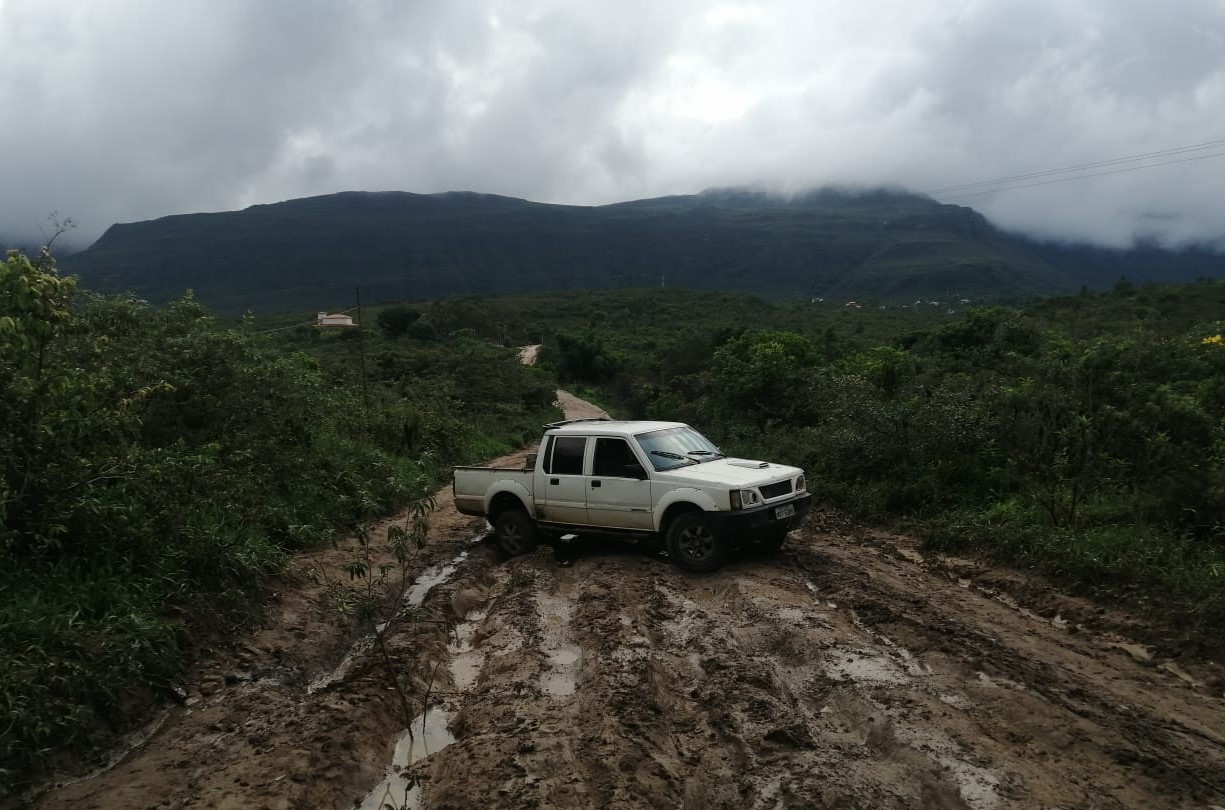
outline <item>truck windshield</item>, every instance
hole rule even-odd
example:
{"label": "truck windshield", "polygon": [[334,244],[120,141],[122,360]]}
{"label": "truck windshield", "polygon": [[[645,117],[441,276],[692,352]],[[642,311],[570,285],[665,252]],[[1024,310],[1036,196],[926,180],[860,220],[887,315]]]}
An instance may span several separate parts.
{"label": "truck windshield", "polygon": [[699,463],[723,457],[718,448],[696,430],[687,426],[680,426],[636,434],[635,439],[648,457],[656,471],[663,471]]}

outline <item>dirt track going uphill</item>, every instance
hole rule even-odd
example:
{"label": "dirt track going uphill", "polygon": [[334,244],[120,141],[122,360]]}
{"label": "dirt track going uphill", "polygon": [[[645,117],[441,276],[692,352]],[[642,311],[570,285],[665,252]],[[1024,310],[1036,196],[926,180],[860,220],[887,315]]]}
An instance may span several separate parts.
{"label": "dirt track going uphill", "polygon": [[[482,538],[485,526],[455,513],[444,490],[434,515],[429,546],[412,573],[423,620],[396,628],[391,645],[412,672],[421,715],[395,755],[405,767],[381,787],[403,726],[378,665],[343,633],[307,578],[287,579],[261,630],[212,655],[191,686],[188,705],[167,710],[145,731],[153,733],[110,769],[42,796],[41,808],[344,808],[383,801],[421,808],[643,808],[1011,810],[1049,808],[1225,808],[1225,679],[1212,662],[1167,659],[1132,638],[1140,619],[1060,594],[1038,581],[977,562],[924,555],[912,539],[847,526],[817,511],[778,556],[742,557],[715,575],[687,575],[661,558],[610,545],[585,547],[572,567],[560,567],[547,550],[503,562]],[[343,550],[301,559],[296,569],[341,563]],[[584,404],[563,398],[574,416]]]}

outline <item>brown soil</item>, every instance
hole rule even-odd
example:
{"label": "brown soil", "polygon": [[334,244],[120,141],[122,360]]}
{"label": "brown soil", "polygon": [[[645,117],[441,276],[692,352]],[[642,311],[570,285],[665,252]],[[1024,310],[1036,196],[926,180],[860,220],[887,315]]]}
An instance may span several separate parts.
{"label": "brown soil", "polygon": [[[431,542],[409,575],[433,583],[418,613],[392,626],[388,641],[413,681],[413,711],[433,706],[425,739],[433,746],[403,773],[418,782],[407,805],[428,808],[836,808],[950,810],[1225,808],[1225,677],[1211,660],[1171,659],[1125,632],[1145,618],[1066,596],[1034,579],[976,561],[930,556],[910,538],[850,527],[817,512],[777,556],[739,558],[715,575],[685,575],[664,558],[609,545],[584,546],[573,566],[560,567],[547,550],[504,562],[479,538],[485,524],[456,514],[443,489],[432,519]],[[39,808],[347,808],[362,802],[383,777],[405,722],[382,669],[358,638],[351,664],[337,669],[355,639],[341,627],[304,570],[341,564],[351,552],[331,550],[299,559],[271,602],[263,628],[212,655],[196,674],[188,704],[163,711],[150,735],[105,772],[46,792]]]}

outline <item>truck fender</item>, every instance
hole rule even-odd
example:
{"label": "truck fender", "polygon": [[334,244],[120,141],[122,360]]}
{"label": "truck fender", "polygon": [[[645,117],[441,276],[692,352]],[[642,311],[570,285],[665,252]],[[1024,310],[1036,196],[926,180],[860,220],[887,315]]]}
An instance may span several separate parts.
{"label": "truck fender", "polygon": [[654,517],[654,525],[657,532],[661,530],[663,520],[669,509],[673,504],[682,503],[691,504],[704,511],[721,511],[719,507],[708,493],[700,489],[684,487],[671,490],[663,495],[659,500],[655,508]]}
{"label": "truck fender", "polygon": [[519,482],[511,479],[499,479],[491,484],[486,490],[484,502],[485,513],[492,522],[494,516],[491,510],[495,500],[501,495],[507,495],[512,496],[522,503],[528,514],[534,520],[536,516],[534,500],[531,492]]}

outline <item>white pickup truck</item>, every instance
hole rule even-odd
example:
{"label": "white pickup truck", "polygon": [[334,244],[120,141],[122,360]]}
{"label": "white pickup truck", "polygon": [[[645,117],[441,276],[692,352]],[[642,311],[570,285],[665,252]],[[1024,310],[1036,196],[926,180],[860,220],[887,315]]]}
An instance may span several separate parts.
{"label": "white pickup truck", "polygon": [[725,457],[716,446],[689,425],[673,422],[584,419],[548,424],[539,450],[523,468],[455,467],[453,485],[456,508],[463,514],[486,517],[493,526],[497,545],[510,557],[532,550],[541,540],[573,535],[613,535],[661,544],[682,569],[701,573],[719,568],[738,544],[751,542],[770,550],[778,549],[808,511],[811,500],[801,468]]}

